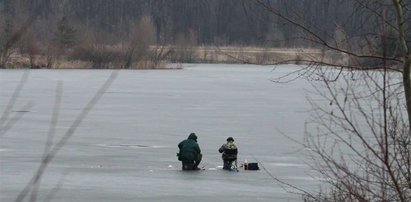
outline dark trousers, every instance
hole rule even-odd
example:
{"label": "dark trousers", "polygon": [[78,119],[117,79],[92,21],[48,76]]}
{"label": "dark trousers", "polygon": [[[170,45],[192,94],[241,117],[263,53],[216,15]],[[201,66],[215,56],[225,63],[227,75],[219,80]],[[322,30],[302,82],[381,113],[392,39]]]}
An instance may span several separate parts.
{"label": "dark trousers", "polygon": [[224,169],[228,170],[231,169],[233,162],[237,159],[232,160],[234,159],[223,159],[223,169]]}
{"label": "dark trousers", "polygon": [[202,159],[202,155],[200,154],[198,159],[199,159],[198,161],[186,160],[182,160],[182,170],[198,170],[198,166],[200,163]]}

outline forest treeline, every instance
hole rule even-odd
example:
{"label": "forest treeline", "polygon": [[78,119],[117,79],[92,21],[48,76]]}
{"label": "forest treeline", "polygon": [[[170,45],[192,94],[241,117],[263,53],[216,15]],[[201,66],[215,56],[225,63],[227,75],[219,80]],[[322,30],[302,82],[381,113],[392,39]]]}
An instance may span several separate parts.
{"label": "forest treeline", "polygon": [[[298,33],[295,27],[282,22],[277,17],[270,14],[250,0],[180,0],[176,1],[162,0],[72,0],[68,1],[56,0],[41,8],[41,14],[37,23],[36,32],[44,35],[50,28],[55,27],[56,22],[63,17],[67,18],[69,22],[84,29],[93,29],[115,34],[120,37],[127,33],[127,28],[138,20],[145,16],[151,16],[156,30],[155,40],[162,43],[176,43],[183,34],[186,38],[190,31],[195,33],[197,44],[242,45],[254,45],[259,46],[267,44],[267,40],[276,38],[289,39],[288,42],[270,40],[272,46],[302,46],[302,42],[293,42]],[[276,7],[287,9],[292,5],[293,10],[308,22],[319,29],[325,30],[324,35],[331,37],[337,25],[344,26],[345,31],[355,34],[359,29],[356,24],[346,24],[349,18],[359,18],[368,16],[352,16],[352,5],[341,0],[331,1],[327,4],[320,3],[316,0],[292,0],[284,1],[272,1]],[[4,18],[15,19],[23,18],[36,9],[38,3],[44,2],[36,0],[0,0],[0,5]],[[347,9],[340,9],[346,5]]]}
{"label": "forest treeline", "polygon": [[[193,47],[204,46],[221,46],[283,48],[315,48],[316,44],[304,38],[304,32],[294,25],[268,12],[255,1],[247,0],[180,0],[176,1],[164,0],[58,0],[54,1],[34,0],[0,0],[0,15],[1,31],[0,45],[5,43],[15,30],[16,31],[33,12],[40,12],[20,44],[20,49],[25,53],[42,52],[45,56],[47,51],[59,55],[67,55],[66,50],[70,50],[70,58],[78,60],[93,60],[93,67],[104,66],[104,64],[121,62],[122,68],[129,68],[134,61],[141,60],[149,55],[151,59],[162,60],[166,58],[174,62],[207,62],[219,57],[203,56],[210,53],[195,53],[202,55],[202,59],[193,59]],[[308,27],[315,30],[321,30],[321,38],[333,41],[338,33],[343,33],[345,37],[353,37],[367,33],[376,28],[370,23],[358,24],[357,22],[371,17],[367,13],[355,12],[355,5],[343,0],[328,1],[312,0],[270,0],[269,2],[277,9],[291,13]],[[42,60],[47,60],[42,66],[50,67],[57,56],[47,56]],[[2,67],[6,58],[8,53],[2,56]],[[155,49],[149,46],[156,45]]]}

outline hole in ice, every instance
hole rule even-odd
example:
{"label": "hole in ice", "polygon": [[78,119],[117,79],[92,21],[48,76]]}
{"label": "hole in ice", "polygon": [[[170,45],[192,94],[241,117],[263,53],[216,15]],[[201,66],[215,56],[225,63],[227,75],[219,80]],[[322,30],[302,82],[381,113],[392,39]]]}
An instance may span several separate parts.
{"label": "hole in ice", "polygon": [[28,110],[15,110],[11,112],[22,113],[32,112]]}
{"label": "hole in ice", "polygon": [[121,144],[117,146],[122,147],[140,147],[144,148],[151,147],[147,145],[135,144]]}

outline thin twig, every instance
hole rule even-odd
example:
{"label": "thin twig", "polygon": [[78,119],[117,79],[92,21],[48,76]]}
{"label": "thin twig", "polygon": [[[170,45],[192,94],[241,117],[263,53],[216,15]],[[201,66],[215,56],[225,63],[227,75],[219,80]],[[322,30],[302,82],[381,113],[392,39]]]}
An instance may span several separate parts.
{"label": "thin twig", "polygon": [[23,106],[19,111],[18,109],[18,113],[17,113],[8,120],[4,126],[5,127],[0,128],[0,138],[4,136],[27,112],[31,109],[33,105],[32,102],[28,102],[27,104]]}
{"label": "thin twig", "polygon": [[[53,137],[55,136],[55,132],[58,121],[60,109],[61,100],[63,91],[62,88],[62,83],[63,82],[59,81],[56,88],[55,93],[55,98],[54,102],[53,113],[51,119],[50,125],[44,150],[42,159],[45,159],[51,148],[53,144]],[[33,188],[30,199],[31,202],[35,202],[37,198],[38,189],[39,189],[41,181],[40,177],[37,182],[33,184]]]}
{"label": "thin twig", "polygon": [[63,136],[50,150],[46,156],[42,160],[41,164],[36,172],[30,181],[26,185],[22,191],[20,192],[15,201],[19,202],[23,201],[27,194],[42,176],[48,165],[54,158],[60,150],[67,142],[74,133],[78,127],[84,119],[93,108],[96,105],[103,95],[111,85],[117,76],[119,71],[120,70],[114,70],[107,80],[100,88],[93,97],[87,104]]}
{"label": "thin twig", "polygon": [[9,101],[6,107],[5,106],[5,110],[0,118],[0,129],[4,127],[4,125],[8,119],[9,115],[17,100],[20,94],[22,89],[27,81],[30,71],[24,71],[24,72]]}

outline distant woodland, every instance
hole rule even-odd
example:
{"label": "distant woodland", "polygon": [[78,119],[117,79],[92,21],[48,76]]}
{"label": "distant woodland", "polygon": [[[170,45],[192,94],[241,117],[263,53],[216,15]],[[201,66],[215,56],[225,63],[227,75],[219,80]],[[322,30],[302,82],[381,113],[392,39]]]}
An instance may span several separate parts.
{"label": "distant woodland", "polygon": [[[9,37],[35,12],[39,13],[20,43],[15,45],[13,50],[17,50],[24,55],[41,55],[45,57],[29,58],[31,65],[36,67],[36,61],[42,66],[51,68],[63,56],[72,60],[92,62],[94,67],[105,67],[121,63],[121,68],[130,68],[138,61],[156,60],[155,65],[161,61],[167,60],[173,62],[212,62],[216,60],[221,60],[221,56],[213,55],[206,51],[200,51],[198,47],[205,46],[283,48],[316,48],[316,44],[304,38],[304,33],[301,29],[271,13],[253,1],[249,0],[95,0],[58,0],[54,1],[34,0],[0,0],[0,45],[4,46]],[[316,30],[321,30],[320,35],[325,40],[334,40],[338,32],[349,38],[368,33],[372,30],[378,29],[371,22],[374,17],[367,12],[355,12],[357,6],[350,1],[342,0],[325,1],[321,0],[271,0],[270,2],[275,8],[292,14],[309,28]],[[14,66],[22,64],[11,64],[10,59],[15,52],[9,51],[5,55],[3,50],[1,67],[9,65]],[[274,61],[260,61],[253,59],[250,63],[270,63]],[[252,57],[263,59],[264,53]],[[234,57],[228,56],[234,58],[242,55],[236,51]],[[408,13],[406,19],[411,19]]]}

